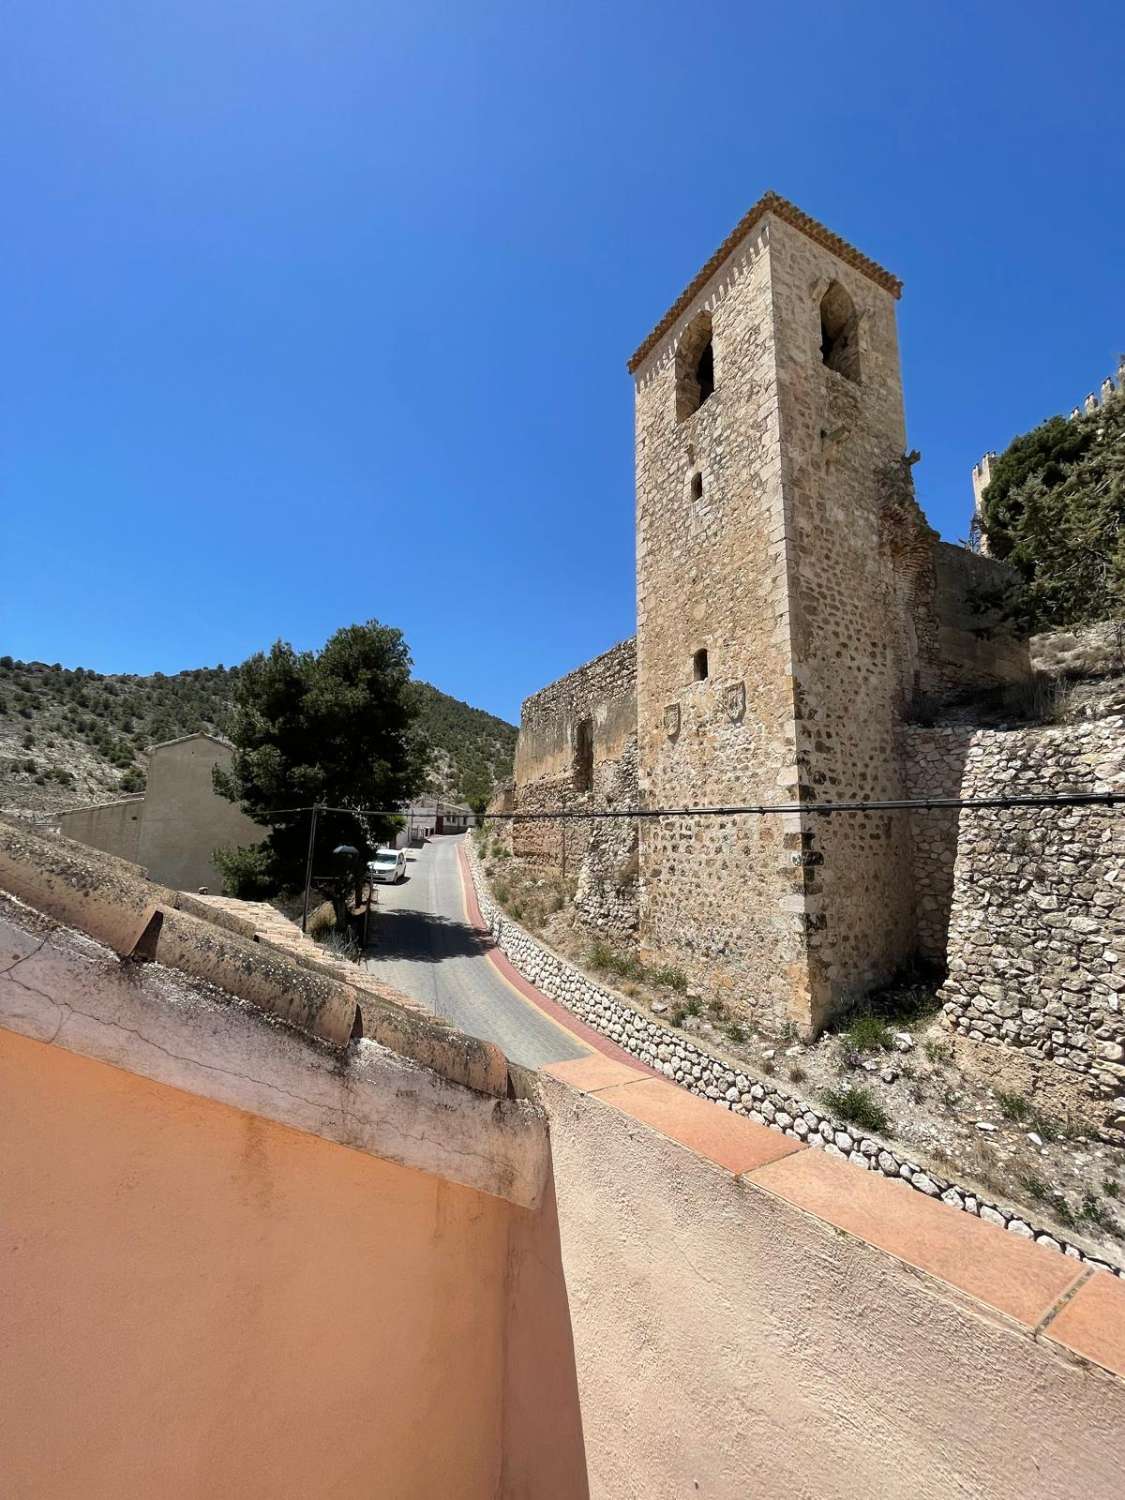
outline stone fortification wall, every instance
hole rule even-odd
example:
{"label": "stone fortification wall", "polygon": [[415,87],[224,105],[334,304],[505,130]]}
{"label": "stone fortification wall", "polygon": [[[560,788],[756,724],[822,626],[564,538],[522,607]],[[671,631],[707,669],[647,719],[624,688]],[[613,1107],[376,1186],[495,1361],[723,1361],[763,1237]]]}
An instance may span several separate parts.
{"label": "stone fortification wall", "polygon": [[[634,639],[628,639],[526,700],[521,711],[521,730],[516,752],[514,792],[497,811],[537,812],[561,809],[573,812],[631,807],[638,802]],[[596,931],[625,936],[635,931],[637,914],[636,828],[633,819],[576,819],[512,822],[510,835],[513,854],[554,865],[576,879],[575,907],[587,926]]]}
{"label": "stone fortification wall", "polygon": [[494,899],[470,837],[465,848],[481,914],[492,939],[529,981],[639,1060],[692,1093],[849,1162],[859,1170],[878,1172],[909,1185],[916,1191],[1020,1235],[1125,1276],[1122,1268],[1093,1257],[1055,1232],[1033,1225],[1008,1205],[999,1204],[921,1164],[854,1125],[835,1120],[819,1106],[784,1091],[773,1078],[755,1078],[707,1050],[705,1046],[634,1008],[618,993],[596,981],[536,939],[504,913]]}
{"label": "stone fortification wall", "polygon": [[[1070,1089],[1079,1112],[1109,1140],[1125,1140],[1125,815],[1119,807],[1002,808],[913,814],[920,945],[925,954],[949,965],[942,993],[948,1024],[968,1040],[1024,1057],[1026,1074],[1013,1073],[1012,1082]],[[911,795],[968,797],[1125,789],[1125,718],[1112,717],[1072,726],[1001,731],[951,727],[905,731]]]}
{"label": "stone fortification wall", "polygon": [[933,550],[934,584],[933,606],[936,622],[935,655],[923,689],[929,693],[944,693],[1028,678],[1031,662],[1027,641],[1019,639],[1009,625],[1003,622],[999,605],[1002,594],[1016,575],[1004,564],[967,548],[935,539]]}

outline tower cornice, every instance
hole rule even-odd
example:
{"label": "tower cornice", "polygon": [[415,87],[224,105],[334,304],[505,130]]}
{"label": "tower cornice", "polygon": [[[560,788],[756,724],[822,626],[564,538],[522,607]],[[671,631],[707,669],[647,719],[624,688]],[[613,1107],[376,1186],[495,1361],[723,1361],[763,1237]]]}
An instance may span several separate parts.
{"label": "tower cornice", "polygon": [[751,207],[628,361],[628,370],[634,373],[652,349],[689,306],[698,293],[765,215],[771,213],[780,220],[792,226],[898,298],[902,290],[901,280],[790,202],[773,191],[767,191]]}

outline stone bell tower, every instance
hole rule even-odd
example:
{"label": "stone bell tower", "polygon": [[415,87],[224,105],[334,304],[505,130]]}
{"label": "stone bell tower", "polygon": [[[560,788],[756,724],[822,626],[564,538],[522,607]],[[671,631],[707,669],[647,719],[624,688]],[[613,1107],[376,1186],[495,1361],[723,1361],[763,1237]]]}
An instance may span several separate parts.
{"label": "stone bell tower", "polygon": [[[636,383],[638,751],[641,798],[648,807],[886,799],[903,796],[896,730],[914,679],[916,644],[890,517],[902,513],[905,431],[895,314],[897,279],[772,192],[759,200],[629,361]],[[913,949],[910,833],[906,813],[816,814],[802,812],[641,821],[641,947],[729,997],[731,1009],[812,1032],[850,995],[888,977]]]}

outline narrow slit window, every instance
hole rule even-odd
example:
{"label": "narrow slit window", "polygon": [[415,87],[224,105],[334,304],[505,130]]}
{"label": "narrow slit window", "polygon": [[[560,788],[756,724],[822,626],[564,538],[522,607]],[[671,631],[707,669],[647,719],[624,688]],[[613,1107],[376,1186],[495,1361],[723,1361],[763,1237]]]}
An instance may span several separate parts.
{"label": "narrow slit window", "polygon": [[691,477],[690,488],[690,495],[693,500],[698,500],[702,498],[703,494],[703,477],[701,472],[697,472]]}
{"label": "narrow slit window", "polygon": [[591,719],[584,719],[578,722],[575,735],[574,768],[573,782],[575,790],[579,792],[587,792],[592,788],[593,774],[593,728]]}
{"label": "narrow slit window", "polygon": [[693,653],[693,677],[695,681],[702,681],[707,679],[709,674],[708,653],[704,647]]}

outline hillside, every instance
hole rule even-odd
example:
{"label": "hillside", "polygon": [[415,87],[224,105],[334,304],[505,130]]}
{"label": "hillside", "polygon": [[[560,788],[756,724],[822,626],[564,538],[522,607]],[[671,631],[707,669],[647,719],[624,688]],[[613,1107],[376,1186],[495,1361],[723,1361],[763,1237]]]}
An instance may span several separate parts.
{"label": "hillside", "polygon": [[[53,811],[144,790],[145,752],[150,745],[200,730],[223,734],[229,716],[236,668],[215,667],[148,676],[108,675],[35,662],[25,663],[0,656],[0,808],[27,811]],[[510,772],[517,732],[515,726],[457,700],[424,683],[417,683],[420,727],[434,749],[432,791],[460,801],[489,796],[494,781]]]}

